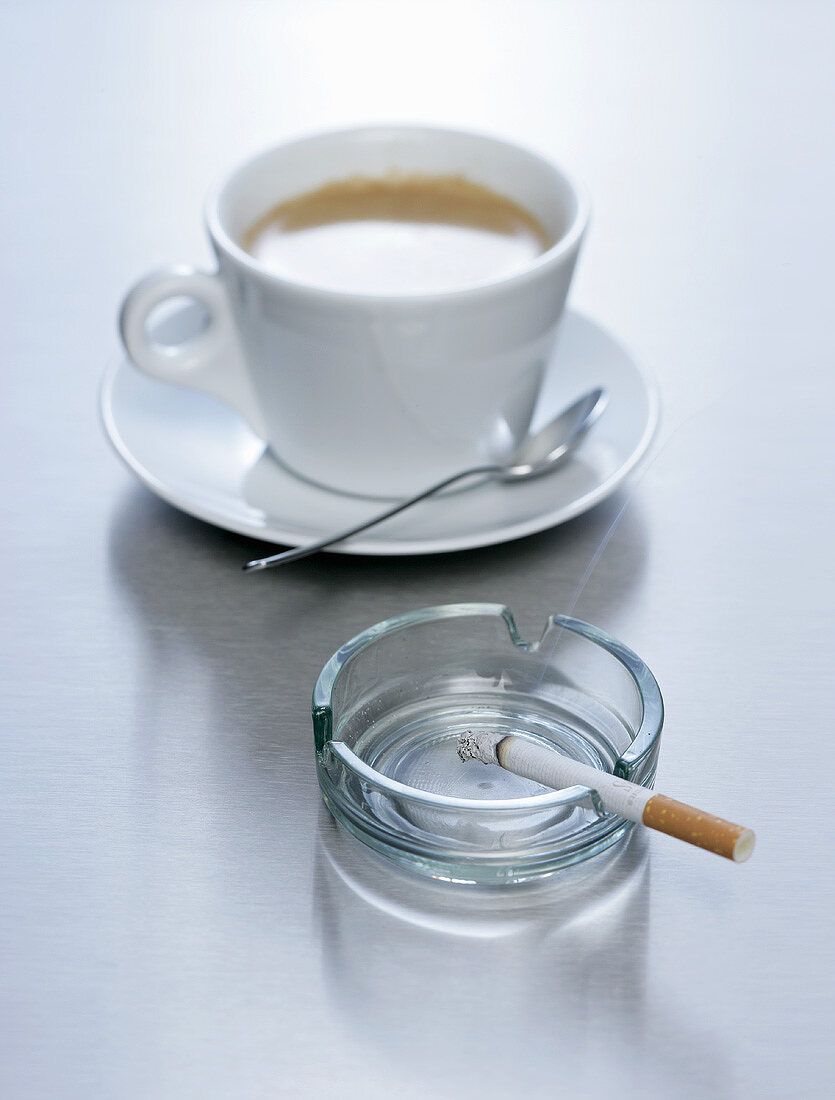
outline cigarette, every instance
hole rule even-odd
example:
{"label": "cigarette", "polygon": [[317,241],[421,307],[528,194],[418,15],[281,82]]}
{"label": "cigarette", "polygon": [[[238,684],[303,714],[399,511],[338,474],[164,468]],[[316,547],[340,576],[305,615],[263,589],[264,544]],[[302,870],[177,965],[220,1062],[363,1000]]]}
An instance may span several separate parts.
{"label": "cigarette", "polygon": [[462,761],[479,760],[486,764],[496,764],[513,773],[557,790],[576,785],[584,786],[596,791],[605,810],[629,820],[667,834],[737,862],[749,859],[755,845],[755,835],[753,831],[702,811],[607,772],[572,759],[558,751],[517,736],[467,731],[458,738],[458,754]]}

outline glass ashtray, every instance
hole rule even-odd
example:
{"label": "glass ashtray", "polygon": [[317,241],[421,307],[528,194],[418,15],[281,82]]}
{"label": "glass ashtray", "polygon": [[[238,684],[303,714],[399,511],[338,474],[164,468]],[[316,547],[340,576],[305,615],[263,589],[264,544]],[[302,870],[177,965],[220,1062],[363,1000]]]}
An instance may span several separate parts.
{"label": "glass ashtray", "polygon": [[654,779],[663,721],[663,702],[655,678],[637,654],[593,626],[562,615],[549,616],[539,642],[522,641],[510,610],[499,604],[454,604],[419,610],[378,623],[342,646],[323,667],[313,693],[313,719],[318,777],[324,800],[337,821],[365,844],[397,862],[439,879],[469,883],[504,884],[539,877],[600,853],[625,835],[632,823],[604,811],[595,792],[579,785],[556,792],[496,766],[458,759],[457,738],[466,731],[519,736],[548,745],[583,762],[651,788]]}

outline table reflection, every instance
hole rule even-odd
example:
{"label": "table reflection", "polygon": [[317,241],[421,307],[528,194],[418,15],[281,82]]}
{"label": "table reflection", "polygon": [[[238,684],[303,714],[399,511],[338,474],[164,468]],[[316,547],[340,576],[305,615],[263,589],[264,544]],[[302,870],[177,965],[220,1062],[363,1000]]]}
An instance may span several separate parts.
{"label": "table reflection", "polygon": [[648,838],[639,831],[607,853],[534,884],[511,888],[459,888],[413,876],[360,847],[321,812],[314,884],[314,910],[321,936],[325,984],[344,1027],[361,1047],[371,1046],[438,1089],[465,1090],[475,1074],[489,1084],[485,1096],[515,1090],[553,1088],[561,1078],[591,1084],[599,1071],[587,1052],[605,1047],[628,1075],[641,1074],[653,1096],[652,1081],[667,1079],[689,1049],[700,1078],[690,1083],[695,1095],[728,1096],[727,1061],[722,1045],[686,1015],[686,997],[671,1006],[651,983],[648,966],[653,895]]}

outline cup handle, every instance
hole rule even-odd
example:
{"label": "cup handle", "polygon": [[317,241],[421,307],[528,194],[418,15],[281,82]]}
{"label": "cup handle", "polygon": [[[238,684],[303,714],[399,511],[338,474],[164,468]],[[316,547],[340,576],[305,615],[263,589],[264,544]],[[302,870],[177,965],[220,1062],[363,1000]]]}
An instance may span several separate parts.
{"label": "cup handle", "polygon": [[[135,285],[126,296],[121,307],[119,325],[122,341],[129,357],[138,368],[156,379],[189,387],[216,397],[236,409],[262,439],[267,435],[259,407],[254,395],[240,347],[226,291],[219,276],[183,266],[172,266],[150,274]],[[154,343],[147,333],[146,324],[152,309],[174,297],[188,297],[202,304],[208,312],[209,320],[206,330],[178,345],[166,346]]]}

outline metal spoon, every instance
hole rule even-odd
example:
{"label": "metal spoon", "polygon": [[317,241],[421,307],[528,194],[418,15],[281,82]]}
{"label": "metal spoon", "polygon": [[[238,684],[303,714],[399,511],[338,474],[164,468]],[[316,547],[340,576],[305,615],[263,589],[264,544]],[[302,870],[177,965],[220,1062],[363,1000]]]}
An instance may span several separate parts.
{"label": "metal spoon", "polygon": [[527,436],[507,464],[484,465],[456,473],[421,492],[388,508],[374,517],[340,532],[325,537],[307,545],[248,562],[243,568],[244,572],[258,571],[300,559],[361,532],[393,516],[464,478],[482,474],[506,482],[521,481],[540,476],[552,470],[574,450],[602,413],[608,400],[607,392],[601,388],[595,388],[574,402],[537,433]]}

